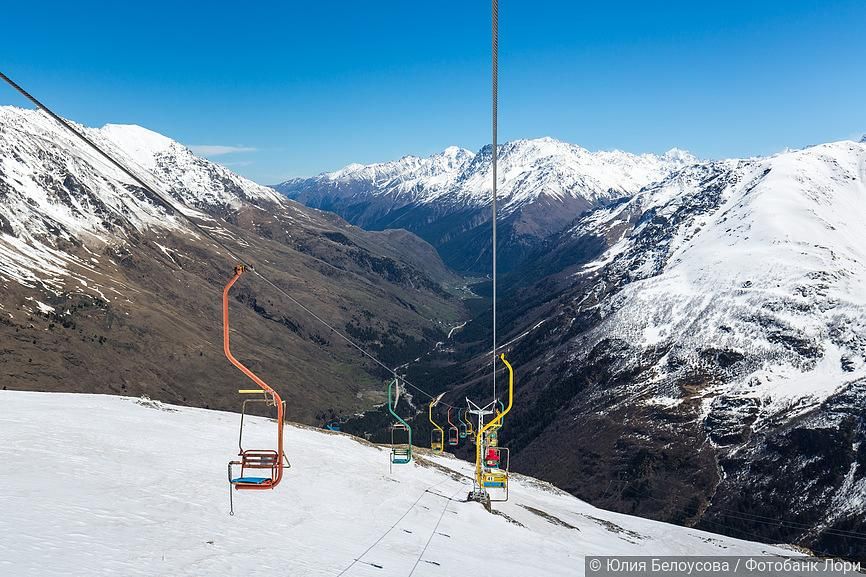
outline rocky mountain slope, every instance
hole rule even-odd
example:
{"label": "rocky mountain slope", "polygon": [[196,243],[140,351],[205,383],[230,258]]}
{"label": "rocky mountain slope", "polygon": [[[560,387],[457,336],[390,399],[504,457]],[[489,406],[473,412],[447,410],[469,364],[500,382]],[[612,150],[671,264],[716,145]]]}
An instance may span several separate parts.
{"label": "rocky mountain slope", "polygon": [[[298,575],[328,577],[464,575],[489,572],[493,558],[499,575],[584,576],[585,555],[769,555],[777,561],[804,557],[796,551],[631,517],[596,508],[533,478],[514,476],[510,500],[487,511],[481,504],[463,500],[471,484],[470,467],[463,461],[418,450],[415,462],[388,470],[388,450],[348,436],[297,426],[286,427],[286,453],[292,465],[274,491],[234,492],[235,516],[229,516],[225,464],[237,451],[238,415],[169,405],[125,397],[0,391],[0,427],[5,433],[0,455],[6,463],[18,462],[25,448],[53,465],[49,474],[27,476],[10,466],[0,469],[4,508],[0,528],[5,538],[0,573],[22,577],[85,576],[99,575],[152,576]],[[266,419],[252,417],[246,421],[245,438],[263,448],[273,443],[274,423]]]}
{"label": "rocky mountain slope", "polygon": [[[227,408],[236,406],[237,376],[221,355],[220,292],[235,263],[219,248],[123,174],[39,112],[4,106],[0,111],[0,280],[0,378],[3,388],[143,394],[178,403]],[[357,339],[388,363],[400,364],[441,339],[443,329],[462,315],[462,304],[449,290],[459,281],[447,270],[429,245],[405,231],[365,232],[332,215],[309,209],[194,155],[179,143],[140,127],[109,125],[100,129],[77,127],[134,170],[171,195],[174,203],[294,297]],[[237,286],[233,307],[236,354],[286,390],[289,415],[310,422],[330,411],[338,413],[368,406],[380,396],[380,372],[300,309],[249,274]]]}
{"label": "rocky mountain slope", "polygon": [[[864,406],[866,391],[866,144],[842,141],[757,159],[714,162],[688,166],[631,198],[591,211],[504,282],[502,343],[513,339],[510,355],[519,372],[519,402],[503,433],[519,470],[542,477],[595,504],[623,511],[708,528],[727,524],[729,534],[754,535],[773,541],[795,541],[832,553],[865,557],[863,544],[866,479]],[[472,384],[467,371],[467,385],[454,393],[455,400],[489,383]],[[467,341],[462,347],[475,352],[484,348]]]}
{"label": "rocky mountain slope", "polygon": [[[338,171],[309,178],[295,178],[274,187],[281,192],[305,205],[335,212],[354,224],[369,230],[403,228],[417,234],[435,246],[444,260],[456,270],[472,273],[489,273],[490,246],[491,150],[489,146],[476,153],[454,147],[427,158],[408,156],[396,161],[367,165],[352,164]],[[663,178],[672,171],[694,162],[695,158],[677,148],[662,156],[648,154],[634,155],[618,151],[590,152],[578,146],[547,138],[519,140],[500,145],[498,163],[502,265],[507,268],[514,266],[543,239],[560,231],[586,210],[617,198],[633,194],[645,185]]]}

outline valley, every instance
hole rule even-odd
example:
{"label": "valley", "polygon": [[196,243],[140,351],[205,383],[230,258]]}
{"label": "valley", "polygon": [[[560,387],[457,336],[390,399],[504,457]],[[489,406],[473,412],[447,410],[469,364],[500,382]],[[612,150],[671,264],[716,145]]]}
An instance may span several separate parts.
{"label": "valley", "polygon": [[[539,177],[538,192],[521,196],[518,184],[504,203],[504,261],[513,260],[500,278],[500,345],[518,370],[518,401],[502,435],[516,471],[544,479],[580,498],[611,510],[737,536],[795,543],[830,554],[859,558],[863,478],[860,451],[864,370],[864,257],[857,232],[862,221],[866,144],[842,141],[763,158],[703,162],[681,153],[657,157],[594,153],[547,139],[503,145],[503,156],[533,153],[555,165],[566,152],[589,163],[612,162],[622,187],[590,186],[577,204],[547,202],[573,194],[576,169]],[[136,126],[78,127],[136,168],[224,246],[215,245],[104,161],[80,149],[36,112],[4,107],[0,114],[5,155],[0,160],[2,319],[4,389],[144,395],[160,401],[214,409],[234,409],[238,378],[226,368],[220,347],[219,293],[233,265],[223,247],[250,257],[255,268],[425,392],[408,391],[401,409],[422,445],[429,436],[424,394],[439,395],[455,406],[490,395],[490,282],[484,278],[484,223],[465,230],[465,213],[449,209],[458,180],[471,191],[470,169],[478,156],[452,148],[434,159],[404,159],[395,166],[352,167],[344,173],[369,178],[367,198],[391,195],[392,206],[357,217],[367,230],[320,209],[323,197],[304,197],[310,208],[195,156],[181,144]],[[283,391],[289,417],[309,424],[340,423],[344,431],[385,443],[390,420],[382,404],[387,373],[254,275],[236,288],[232,311],[237,352]],[[445,236],[427,238],[434,246],[383,219],[425,199],[422,236],[439,227]],[[557,215],[557,223],[535,229],[517,257],[509,252],[516,222],[536,210]],[[483,187],[463,199],[479,216],[484,212]],[[405,176],[384,178],[410,165],[421,175],[413,184]],[[451,267],[475,259],[473,277]],[[765,520],[782,516],[791,522],[776,527]],[[458,447],[454,454],[470,459],[470,448]],[[448,252],[451,235],[460,255]],[[793,474],[808,466],[808,478]]]}
{"label": "valley", "polygon": [[0,37],[0,452],[0,576],[243,577],[456,577],[468,574],[526,577],[846,576],[864,572],[866,559],[866,121],[862,2],[708,3],[420,3],[199,5],[156,0],[146,6],[6,3]]}
{"label": "valley", "polygon": [[[864,214],[866,143],[842,141],[757,159],[697,163],[647,187],[633,197],[594,208],[500,280],[500,343],[519,372],[519,401],[503,433],[516,470],[544,478],[583,499],[614,510],[712,530],[723,524],[732,535],[758,535],[847,556],[861,556],[863,463],[860,455],[866,363],[862,336],[866,323],[864,251],[859,240]],[[410,380],[445,394],[451,404],[489,395],[489,364],[480,358],[489,347],[489,301],[481,300],[471,321],[455,336],[447,354],[430,355],[405,370]],[[388,421],[370,415],[346,429],[360,434]],[[430,432],[423,413],[414,422],[422,439]],[[490,290],[482,282],[473,289],[481,295]],[[767,519],[787,519],[777,526]]]}
{"label": "valley", "polygon": [[[220,293],[236,262],[112,166],[81,147],[42,113],[0,107],[0,204],[3,208],[0,275],[0,335],[6,346],[0,361],[3,388],[145,395],[164,401],[213,408],[235,408],[238,377],[226,370],[221,348]],[[79,128],[168,193],[195,221],[238,254],[247,255],[254,266],[300,302],[355,335],[382,358],[395,365],[413,358],[443,338],[449,327],[465,316],[459,294],[460,278],[446,269],[430,246],[405,231],[365,232],[332,215],[304,207],[194,155],[176,142],[139,127],[114,125],[99,129]],[[237,351],[285,389],[290,417],[312,423],[323,412],[338,415],[369,407],[381,397],[381,368],[366,364],[350,346],[253,275],[238,286],[234,314]]]}

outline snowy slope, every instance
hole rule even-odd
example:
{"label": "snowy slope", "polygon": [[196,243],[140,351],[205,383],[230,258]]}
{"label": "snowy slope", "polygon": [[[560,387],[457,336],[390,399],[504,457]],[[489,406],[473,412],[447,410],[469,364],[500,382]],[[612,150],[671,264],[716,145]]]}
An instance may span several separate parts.
{"label": "snowy slope", "polygon": [[587,275],[609,262],[602,276],[606,284],[616,278],[624,289],[600,307],[603,320],[590,339],[618,337],[649,347],[672,345],[667,357],[659,360],[656,378],[660,396],[682,401],[679,393],[663,384],[677,374],[701,363],[702,350],[724,351],[737,360],[725,369],[723,382],[705,391],[707,413],[717,406],[717,396],[737,398],[745,411],[755,413],[754,429],[782,413],[789,419],[821,403],[825,398],[866,376],[866,211],[866,144],[843,141],[748,161],[730,161],[695,167],[644,191],[628,204],[594,215],[593,226],[607,227],[630,209],[643,214],[635,227],[596,262],[584,267]]}
{"label": "snowy slope", "polygon": [[[298,427],[287,429],[287,453],[293,465],[274,492],[235,493],[236,516],[229,517],[224,463],[235,453],[238,418],[235,414],[169,406],[122,397],[0,391],[0,428],[4,433],[0,456],[9,465],[0,469],[0,535],[0,573],[22,577],[120,575],[224,576],[229,575],[387,576],[481,574],[489,571],[491,558],[497,560],[498,574],[544,576],[583,575],[584,554],[768,554],[791,555],[787,550],[602,511],[530,478],[516,478],[510,502],[494,506],[499,516],[486,512],[480,504],[463,502],[468,486],[468,465],[449,457],[424,457],[389,474],[387,451],[347,436]],[[252,418],[247,431],[250,440],[270,441],[275,426],[266,419]]]}
{"label": "snowy slope", "polygon": [[[120,243],[148,229],[160,232],[186,230],[188,225],[167,210],[125,174],[39,111],[0,106],[0,278],[28,285],[42,284],[55,288],[61,287],[73,268],[93,269],[93,263],[62,248],[83,243],[93,248]],[[284,203],[283,197],[272,190],[235,175],[225,168],[195,156],[189,149],[166,137],[135,125],[108,125],[98,130],[75,124],[76,128],[159,189],[173,195],[178,208],[201,218],[229,207],[237,208],[244,202]]]}
{"label": "snowy slope", "polygon": [[[517,409],[517,413],[549,415],[542,430],[514,433],[515,461],[523,470],[555,482],[594,503],[664,519],[688,518],[697,523],[731,523],[730,515],[739,515],[737,529],[857,558],[865,555],[862,538],[841,539],[836,531],[863,531],[866,432],[862,427],[866,375],[866,143],[840,141],[759,158],[690,165],[629,199],[591,211],[515,276],[528,281],[514,294],[533,307],[503,332],[505,340],[522,336],[515,346],[523,357],[524,389],[533,400]],[[561,456],[549,447],[573,446],[573,455]],[[766,518],[792,520],[795,525],[768,525]],[[591,436],[572,430],[577,421]]]}

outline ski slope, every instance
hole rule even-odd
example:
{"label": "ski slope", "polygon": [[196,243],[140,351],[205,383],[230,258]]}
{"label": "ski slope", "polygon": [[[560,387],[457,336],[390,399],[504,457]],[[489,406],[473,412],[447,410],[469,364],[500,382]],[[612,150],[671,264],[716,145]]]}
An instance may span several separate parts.
{"label": "ski slope", "polygon": [[[345,435],[296,426],[287,427],[286,446],[292,466],[274,492],[235,492],[235,516],[229,516],[226,462],[236,453],[238,415],[162,404],[132,398],[91,395],[0,391],[0,458],[5,465],[0,470],[0,576],[239,576],[448,576],[489,573],[533,577],[583,575],[586,554],[690,554],[698,555],[770,554],[791,555],[792,551],[599,510],[538,480],[516,477],[510,501],[493,505],[498,514],[490,514],[479,503],[463,502],[470,485],[468,464],[446,456],[431,458],[424,450],[415,463],[389,471],[387,450]],[[276,429],[272,421],[252,417],[244,434],[252,448],[267,448]]]}

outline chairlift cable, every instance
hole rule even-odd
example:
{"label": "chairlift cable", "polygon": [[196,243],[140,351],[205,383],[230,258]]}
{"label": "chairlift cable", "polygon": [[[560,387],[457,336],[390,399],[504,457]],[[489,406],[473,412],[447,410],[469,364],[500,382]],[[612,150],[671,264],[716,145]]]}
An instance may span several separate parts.
{"label": "chairlift cable", "polygon": [[491,151],[492,159],[492,353],[493,383],[493,398],[497,399],[496,380],[497,357],[496,353],[497,335],[496,331],[497,323],[496,310],[497,298],[497,158],[498,154],[497,145],[498,111],[498,0],[492,0],[492,147]]}
{"label": "chairlift cable", "polygon": [[[215,237],[188,214],[176,206],[173,200],[115,158],[87,136],[75,128],[71,123],[60,116],[1,71],[0,78],[68,131],[78,138],[158,200],[168,210],[181,216],[198,232],[227,253],[230,257],[260,278],[264,282],[369,359],[405,384],[433,400],[435,396],[398,375],[396,370],[386,365],[356,342],[329,323],[272,281],[222,241]],[[451,407],[448,403],[442,402],[442,406]]]}

